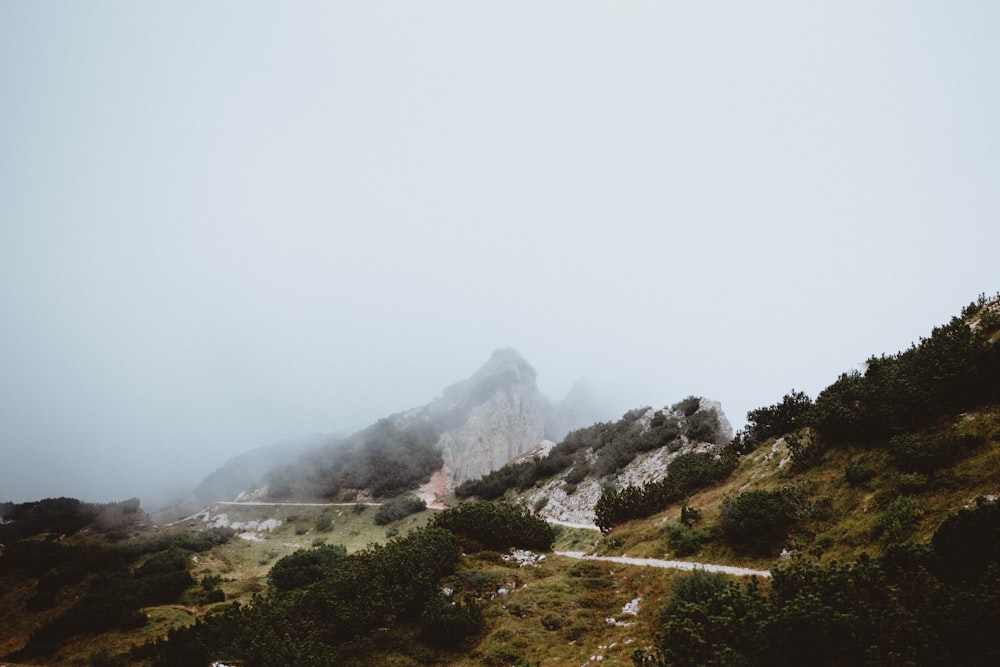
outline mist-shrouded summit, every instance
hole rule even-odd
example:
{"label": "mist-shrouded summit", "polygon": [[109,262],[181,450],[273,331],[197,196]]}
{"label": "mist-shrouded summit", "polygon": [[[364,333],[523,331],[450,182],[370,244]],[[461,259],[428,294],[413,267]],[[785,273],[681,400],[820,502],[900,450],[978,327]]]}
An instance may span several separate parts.
{"label": "mist-shrouded summit", "polygon": [[[569,429],[590,424],[609,415],[601,412],[585,384],[577,383],[565,399],[556,402],[544,396],[537,387],[535,369],[513,348],[497,349],[482,366],[467,378],[446,386],[438,397],[422,406],[391,414],[347,438],[331,438],[306,447],[269,448],[235,458],[201,482],[197,492],[201,502],[232,498],[239,491],[242,499],[354,498],[358,493],[384,496],[411,490],[434,474],[439,492],[490,472],[546,441],[560,440]],[[265,461],[271,466],[266,472],[260,468]]]}

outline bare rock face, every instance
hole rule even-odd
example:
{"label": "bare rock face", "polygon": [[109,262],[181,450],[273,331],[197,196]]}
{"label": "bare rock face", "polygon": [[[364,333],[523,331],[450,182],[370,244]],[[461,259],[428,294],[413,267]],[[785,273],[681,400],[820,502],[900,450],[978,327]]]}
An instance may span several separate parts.
{"label": "bare rock face", "polygon": [[[442,432],[438,442],[453,483],[480,477],[503,466],[507,462],[538,446],[545,437],[546,403],[535,382],[535,372],[515,350],[509,348],[495,351],[489,361],[468,380],[448,388],[444,396],[431,406],[432,414],[449,415],[454,426]],[[462,417],[466,418],[460,423],[455,423]]]}

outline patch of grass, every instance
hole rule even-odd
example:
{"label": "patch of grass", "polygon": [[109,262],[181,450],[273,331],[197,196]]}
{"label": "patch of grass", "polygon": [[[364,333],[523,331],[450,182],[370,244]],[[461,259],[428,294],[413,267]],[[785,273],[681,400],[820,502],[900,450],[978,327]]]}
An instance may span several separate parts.
{"label": "patch of grass", "polygon": [[[673,576],[672,571],[626,566],[603,562],[574,560],[552,555],[541,567],[520,569],[521,583],[505,594],[483,604],[486,632],[467,658],[454,664],[510,665],[521,659],[526,664],[554,665],[587,663],[594,655],[601,655],[603,664],[631,664],[631,653],[637,636],[648,642],[646,628],[654,626],[658,613],[658,600],[663,598]],[[622,607],[636,597],[640,598],[640,612],[638,617],[622,615]],[[617,619],[628,626],[609,624],[607,618]],[[502,576],[503,570],[493,570]]]}
{"label": "patch of grass", "polygon": [[557,551],[578,551],[591,549],[594,545],[601,537],[600,531],[596,529],[587,529],[555,525],[554,527],[556,538],[553,549]]}

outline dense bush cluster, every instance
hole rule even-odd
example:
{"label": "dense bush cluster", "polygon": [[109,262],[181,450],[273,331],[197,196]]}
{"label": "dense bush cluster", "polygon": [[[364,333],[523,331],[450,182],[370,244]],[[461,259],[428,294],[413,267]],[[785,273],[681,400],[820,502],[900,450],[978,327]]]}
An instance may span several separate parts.
{"label": "dense bush cluster", "polygon": [[532,515],[524,508],[513,504],[498,502],[472,502],[464,503],[435,515],[431,524],[448,530],[481,548],[503,550],[512,547],[517,547],[549,551],[555,538],[553,528],[545,521]]}
{"label": "dense bush cluster", "polygon": [[802,512],[802,501],[798,492],[790,487],[775,491],[753,490],[723,499],[718,528],[725,539],[736,546],[756,551],[765,551],[771,549],[787,536],[788,532]]}
{"label": "dense bush cluster", "polygon": [[[348,657],[357,660],[375,648],[365,641],[365,635],[376,628],[410,619],[417,623],[424,616],[428,628],[448,626],[471,631],[469,619],[442,613],[437,586],[441,578],[452,571],[459,556],[458,540],[451,532],[430,526],[410,532],[407,536],[345,556],[324,552],[318,579],[302,588],[256,597],[251,605],[230,607],[225,613],[210,616],[189,627],[172,630],[166,640],[150,644],[137,651],[137,657],[151,661],[154,665],[179,666],[206,664],[223,657],[265,667],[344,665]],[[465,607],[466,616],[474,616],[474,609]],[[304,565],[306,559],[300,555],[294,561]]]}
{"label": "dense bush cluster", "polygon": [[979,507],[954,514],[938,528],[931,545],[905,544],[894,546],[878,559],[862,555],[854,564],[821,566],[798,562],[776,570],[768,587],[755,578],[745,584],[720,575],[697,572],[679,581],[661,613],[661,627],[653,654],[637,651],[632,659],[638,667],[705,665],[819,665],[992,665],[1000,663],[1000,646],[994,637],[1000,622],[1000,513],[995,503],[981,503]]}
{"label": "dense bush cluster", "polygon": [[425,501],[414,496],[404,495],[392,499],[380,505],[375,514],[374,521],[376,525],[385,525],[424,510],[427,506]]}
{"label": "dense bush cluster", "polygon": [[7,502],[0,505],[0,544],[44,533],[67,536],[72,535],[89,526],[102,532],[124,527],[141,520],[144,516],[140,510],[140,503],[137,498],[115,503],[86,503],[74,498],[59,497],[17,504]]}
{"label": "dense bush cluster", "polygon": [[676,556],[682,557],[692,555],[698,552],[704,544],[712,538],[712,530],[680,522],[667,524],[667,530],[670,546]]}
{"label": "dense bush cluster", "polygon": [[303,587],[316,582],[348,555],[343,545],[327,545],[323,544],[308,550],[300,549],[293,553],[278,560],[268,573],[268,579],[272,585],[281,590],[286,591]]}
{"label": "dense bush cluster", "polygon": [[[375,629],[406,622],[418,631],[423,644],[449,648],[481,629],[481,608],[470,592],[460,599],[444,596],[437,590],[443,577],[454,573],[462,541],[484,548],[502,550],[514,546],[549,550],[555,537],[550,526],[519,507],[503,503],[465,503],[437,514],[428,526],[354,554],[345,554],[343,547],[319,546],[309,550],[300,550],[278,561],[268,575],[274,588],[269,596],[257,596],[250,605],[229,607],[224,613],[209,616],[190,627],[172,630],[167,640],[146,645],[134,656],[162,666],[205,664],[220,658],[238,659],[260,666],[371,664],[380,649],[368,634]],[[466,581],[465,589],[476,590],[475,576],[456,576],[456,581]]]}
{"label": "dense bush cluster", "polygon": [[865,372],[847,373],[821,392],[803,420],[816,428],[830,441],[882,441],[891,436],[908,432],[927,424],[936,418],[1000,396],[1000,344],[989,342],[979,330],[972,330],[965,321],[955,317],[949,324],[934,329],[931,335],[905,351],[894,355],[869,358]]}
{"label": "dense bush cluster", "polygon": [[730,455],[719,456],[708,453],[691,452],[677,456],[668,466],[666,477],[642,487],[628,486],[621,489],[609,489],[604,491],[595,506],[596,521],[599,528],[605,532],[626,521],[652,515],[683,499],[695,491],[725,479],[735,467],[737,459]]}
{"label": "dense bush cluster", "polygon": [[874,526],[874,535],[888,542],[900,542],[909,537],[915,530],[919,521],[926,512],[926,503],[921,499],[908,495],[899,495],[888,503],[876,516]]}
{"label": "dense bush cluster", "polygon": [[89,584],[81,596],[67,609],[37,629],[23,648],[7,657],[11,660],[24,661],[49,655],[70,638],[80,634],[132,629],[146,624],[146,616],[138,610],[146,606],[171,603],[195,583],[188,570],[192,544],[201,552],[217,543],[214,535],[196,537],[178,534],[121,546],[71,546],[49,541],[21,540],[7,546],[0,561],[0,573],[18,572],[39,577],[34,593],[27,602],[28,610],[37,611],[53,606],[65,587],[89,579]]}
{"label": "dense bush cluster", "polygon": [[421,637],[428,644],[445,647],[454,647],[467,637],[478,633],[482,626],[482,608],[473,595],[466,594],[461,600],[454,600],[442,593],[431,597],[425,605],[420,618]]}
{"label": "dense bush cluster", "polygon": [[380,421],[350,440],[307,454],[296,464],[272,470],[265,477],[272,498],[283,498],[292,496],[315,497],[336,497],[343,491],[367,489],[376,496],[395,496],[410,490],[429,479],[432,473],[443,465],[442,454],[436,445],[439,435],[437,428],[429,422],[419,422],[401,427],[391,417]]}
{"label": "dense bush cluster", "polygon": [[795,431],[804,426],[804,417],[812,406],[812,400],[804,393],[793,390],[784,396],[781,402],[771,406],[758,408],[747,413],[747,425],[744,437],[750,443],[754,445],[760,444],[772,437],[777,437]]}
{"label": "dense bush cluster", "polygon": [[946,433],[935,436],[908,434],[892,437],[889,442],[889,449],[893,464],[904,472],[931,473],[951,464],[985,442],[981,436],[963,435],[952,433]]}

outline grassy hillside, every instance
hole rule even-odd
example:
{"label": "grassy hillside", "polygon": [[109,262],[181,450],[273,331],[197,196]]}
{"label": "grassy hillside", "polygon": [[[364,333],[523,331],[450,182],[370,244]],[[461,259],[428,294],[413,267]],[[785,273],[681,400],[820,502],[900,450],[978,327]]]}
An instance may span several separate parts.
{"label": "grassy hillside", "polygon": [[[723,483],[698,491],[663,512],[616,526],[601,542],[597,552],[662,558],[666,555],[710,562],[771,567],[782,552],[819,563],[849,562],[863,552],[879,555],[887,545],[909,539],[925,542],[949,513],[973,503],[978,496],[1000,497],[1000,405],[986,405],[919,430],[915,435],[931,438],[950,433],[973,436],[983,441],[952,464],[929,473],[904,472],[895,464],[890,449],[848,444],[824,451],[819,461],[805,470],[794,464],[785,438],[771,438],[741,458],[733,473]],[[753,490],[776,491],[791,489],[800,500],[800,510],[785,539],[776,542],[765,550],[742,549],[728,542],[717,531],[724,501]],[[678,555],[670,543],[670,527],[680,523],[683,506],[694,508],[700,515],[697,525],[713,529],[706,543],[693,554]],[[902,497],[916,500],[913,523],[887,529],[893,503]]]}

